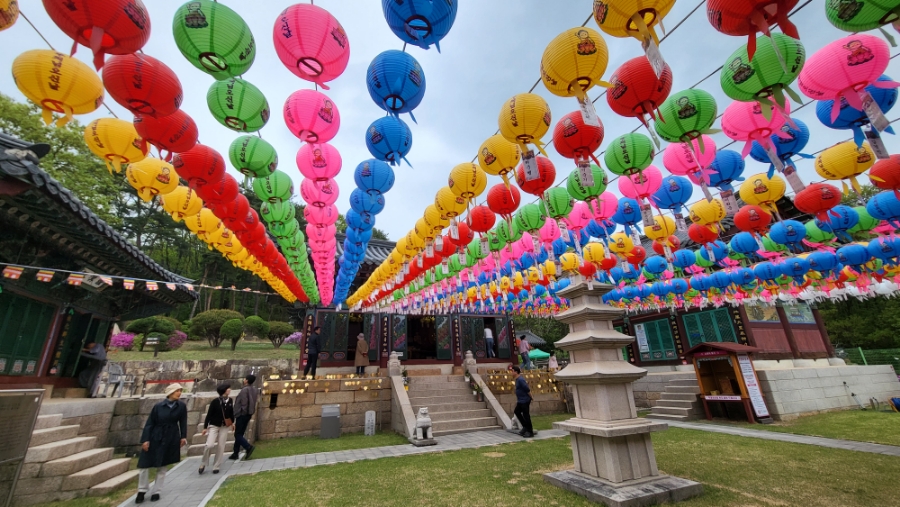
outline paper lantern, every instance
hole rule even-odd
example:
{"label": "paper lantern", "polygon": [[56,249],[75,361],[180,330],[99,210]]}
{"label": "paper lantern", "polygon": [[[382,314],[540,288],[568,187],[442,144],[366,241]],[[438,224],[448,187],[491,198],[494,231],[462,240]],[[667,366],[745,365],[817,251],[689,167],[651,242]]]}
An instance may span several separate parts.
{"label": "paper lantern", "polygon": [[228,174],[224,174],[222,178],[217,181],[197,186],[196,189],[197,194],[204,202],[207,206],[211,207],[218,206],[235,199],[239,192],[239,186],[235,178]]}
{"label": "paper lantern", "polygon": [[472,207],[469,212],[467,220],[470,228],[474,231],[480,233],[486,233],[493,227],[496,221],[496,216],[491,209],[483,205]]}
{"label": "paper lantern", "polygon": [[862,32],[871,30],[893,22],[900,19],[900,8],[894,0],[833,0],[825,3],[826,18],[837,28],[849,32]]}
{"label": "paper lantern", "polygon": [[198,214],[203,207],[203,202],[190,188],[180,185],[173,190],[160,198],[161,205],[165,211],[169,213],[174,221],[178,222],[182,220],[186,217]]}
{"label": "paper lantern", "polygon": [[607,177],[603,169],[596,165],[590,164],[593,184],[589,186],[583,184],[578,169],[572,171],[569,175],[566,181],[566,189],[572,197],[581,201],[593,201],[598,197],[606,190],[608,182]]}
{"label": "paper lantern", "polygon": [[298,90],[290,95],[285,102],[283,110],[285,122],[292,133],[302,141],[310,143],[322,143],[330,141],[337,134],[340,124],[340,115],[337,107],[327,96],[319,92],[311,90]]}
{"label": "paper lantern", "polygon": [[548,216],[555,219],[559,219],[569,214],[572,210],[573,206],[573,202],[571,197],[568,193],[566,189],[557,187],[546,190],[545,197],[540,204],[542,211]]}
{"label": "paper lantern", "polygon": [[611,142],[607,148],[604,159],[608,169],[616,175],[628,175],[637,173],[648,167],[652,162],[655,155],[653,144],[649,137],[638,133],[629,133],[618,137]]}
{"label": "paper lantern", "polygon": [[12,66],[12,75],[18,89],[30,100],[42,107],[42,117],[46,125],[51,124],[53,111],[64,116],[56,121],[56,126],[63,126],[72,120],[74,114],[85,114],[95,111],[102,103],[104,94],[102,83],[96,73],[86,65],[73,57],[51,50],[29,50],[16,57]]}
{"label": "paper lantern", "polygon": [[687,89],[669,96],[659,108],[659,117],[655,123],[655,130],[658,135],[669,142],[688,142],[699,137],[703,134],[711,134],[710,130],[717,116],[717,105],[712,95],[702,90],[696,89]]}
{"label": "paper lantern", "polygon": [[412,134],[407,124],[395,116],[385,116],[372,123],[367,130],[366,139],[366,145],[369,151],[376,159],[387,162],[392,165],[398,165],[401,160],[405,160],[412,146]]}
{"label": "paper lantern", "polygon": [[[435,205],[431,204],[425,208],[423,218],[427,224],[431,227],[436,234],[439,234],[443,229],[445,227],[449,225],[449,220],[442,217]],[[490,206],[490,195],[489,197],[488,203]],[[492,208],[493,211],[497,211]]]}
{"label": "paper lantern", "polygon": [[580,111],[574,111],[563,116],[554,128],[553,137],[553,142],[556,149],[563,157],[578,160],[585,160],[590,157],[598,164],[600,163],[593,154],[601,146],[604,136],[604,129],[601,122],[600,127],[586,124]]}
{"label": "paper lantern", "polygon": [[18,0],[0,0],[0,32],[12,26],[16,21],[19,15]]}
{"label": "paper lantern", "polygon": [[[334,206],[316,207],[308,206],[303,209],[303,214],[307,222],[328,225],[336,222],[339,214],[337,210]],[[346,216],[348,226],[352,226],[356,228],[361,228],[366,227],[370,229],[374,226],[374,216],[358,213],[354,210],[348,210]],[[354,218],[359,218],[358,222],[354,222]]]}
{"label": "paper lantern", "polygon": [[514,96],[505,103],[500,112],[498,122],[500,133],[507,141],[518,144],[523,153],[528,151],[527,144],[534,144],[543,152],[541,138],[548,132],[551,121],[551,114],[549,106],[543,98],[536,94],[530,93],[523,93]]}
{"label": "paper lantern", "polygon": [[500,134],[495,134],[482,143],[479,149],[478,156],[478,162],[481,168],[488,174],[502,177],[505,185],[509,186],[508,176],[512,172],[515,176],[515,171],[520,159],[520,153],[517,145],[509,141]]}
{"label": "paper lantern", "polygon": [[210,147],[202,144],[197,144],[186,152],[176,154],[173,158],[173,166],[181,177],[186,180],[192,189],[221,180],[225,176],[226,167],[224,159],[217,151]]}
{"label": "paper lantern", "polygon": [[470,162],[457,164],[451,171],[448,180],[448,186],[454,194],[455,194],[468,200],[481,195],[486,187],[487,182],[487,178],[483,170],[477,165]]}
{"label": "paper lantern", "polygon": [[519,190],[514,186],[506,186],[502,184],[494,185],[489,191],[487,198],[487,205],[492,212],[507,218],[518,209],[521,199]]}
{"label": "paper lantern", "polygon": [[888,159],[878,160],[872,167],[868,174],[873,185],[881,189],[898,191],[900,188],[900,155],[891,155]]}
{"label": "paper lantern", "polygon": [[539,177],[530,181],[526,179],[525,173],[523,164],[519,166],[516,173],[516,182],[522,191],[539,197],[549,188],[553,185],[556,177],[556,172],[555,167],[549,158],[539,156],[534,158],[537,163],[539,173]]}
{"label": "paper lantern", "polygon": [[[771,139],[773,135],[784,138],[789,137],[781,130],[787,120],[780,110],[772,110],[768,119],[758,103],[734,101],[728,106],[723,114],[721,123],[723,134],[736,141],[745,141],[745,145],[742,151],[742,156],[747,156],[750,152],[755,141],[765,148],[775,149]],[[789,113],[786,102],[785,114]]]}
{"label": "paper lantern", "polygon": [[379,160],[371,159],[362,162],[357,166],[354,172],[354,180],[358,188],[368,193],[381,194],[388,192],[393,187],[395,180],[394,170],[386,163]]}
{"label": "paper lantern", "polygon": [[739,196],[746,204],[757,205],[769,211],[778,211],[774,203],[782,197],[785,191],[785,181],[778,175],[774,175],[770,177],[765,173],[760,173],[748,177],[742,184],[739,190]]}
{"label": "paper lantern", "polygon": [[[772,33],[770,45],[763,35],[757,39],[758,49],[753,56],[749,58],[747,46],[742,46],[727,58],[720,74],[720,83],[725,94],[735,100],[747,102],[758,101],[768,108],[778,105],[782,107],[786,100],[784,95],[785,91],[797,102],[802,102],[799,96],[788,87],[796,79],[804,65],[806,54],[803,46],[800,41],[783,34]],[[785,67],[781,66],[781,61],[785,61]]]}
{"label": "paper lantern", "polygon": [[149,202],[157,195],[164,195],[173,191],[178,187],[179,181],[172,165],[162,160],[151,157],[147,157],[140,161],[129,164],[126,170],[126,180],[138,192],[138,196],[145,202]]}
{"label": "paper lantern", "polygon": [[[271,174],[262,178],[255,178],[253,181],[253,189],[257,196],[263,201],[272,203],[286,201],[293,195],[293,183],[290,177],[286,173],[276,170]],[[331,191],[335,194],[337,194],[337,188],[335,184]],[[334,195],[335,201],[338,196]],[[303,180],[307,182],[313,180]],[[332,204],[333,201],[327,204]]]}
{"label": "paper lantern", "polygon": [[744,205],[734,216],[734,222],[736,227],[740,230],[746,232],[760,234],[765,234],[772,220],[772,215],[760,206],[754,205]]}
{"label": "paper lantern", "polygon": [[[785,165],[794,166],[794,162],[790,159],[795,156],[800,156],[806,158],[812,157],[801,152],[808,142],[810,134],[809,130],[805,123],[797,119],[791,119],[796,128],[786,123],[780,128],[781,132],[770,136],[770,147],[774,147],[775,153],[778,159],[782,161]],[[754,159],[760,162],[771,164],[771,161],[764,147],[759,142],[754,141],[749,155]],[[774,171],[774,165],[770,165],[770,173]]]}
{"label": "paper lantern", "polygon": [[669,65],[665,64],[659,78],[648,60],[644,55],[627,61],[615,71],[610,79],[611,86],[606,95],[608,106],[617,114],[624,117],[634,117],[639,119],[645,126],[649,128],[645,115],[650,115],[653,119],[657,118],[656,112],[666,99],[671,91],[673,76]]}
{"label": "paper lantern", "polygon": [[103,83],[112,98],[118,103],[136,115],[159,117],[171,115],[179,109],[183,97],[182,86],[176,74],[162,62],[148,55],[136,53],[112,57],[106,64],[102,71]]}
{"label": "paper lantern", "polygon": [[257,136],[246,135],[236,138],[229,147],[229,158],[233,167],[246,176],[258,178],[267,176],[276,170],[278,162],[278,156],[274,147],[268,142]]}
{"label": "paper lantern", "polygon": [[457,0],[449,0],[438,2],[434,2],[430,0],[408,0],[401,2],[382,0],[383,15],[394,34],[406,43],[427,49],[434,43],[440,53],[439,42],[447,35],[455,20],[458,5]]}
{"label": "paper lantern", "polygon": [[693,223],[688,228],[688,235],[691,240],[698,244],[704,245],[715,241],[718,237],[718,233],[715,228],[697,223]]}
{"label": "paper lantern", "polygon": [[828,215],[827,211],[840,204],[841,198],[841,191],[832,185],[821,183],[812,183],[804,189],[796,194],[794,198],[794,206],[802,212],[813,215],[820,220],[828,220]]}
{"label": "paper lantern", "polygon": [[595,21],[604,32],[615,37],[633,37],[643,41],[652,38],[656,44],[660,42],[655,31],[655,26],[662,23],[662,18],[668,14],[676,0],[628,0],[622,1],[594,0],[593,9],[593,16]]}
{"label": "paper lantern", "polygon": [[214,82],[209,89],[207,95],[207,104],[212,115],[221,125],[238,132],[256,132],[267,124],[270,114],[269,105],[263,93],[254,85],[242,79],[232,78]]}
{"label": "paper lantern", "polygon": [[178,109],[171,115],[156,118],[142,115],[135,116],[133,123],[136,130],[142,139],[162,152],[167,152],[165,159],[171,160],[172,154],[188,151],[197,143],[199,133],[196,124],[188,114]]}
{"label": "paper lantern", "polygon": [[192,0],[178,8],[173,18],[173,33],[176,44],[184,57],[195,67],[219,80],[240,76],[247,72],[255,59],[256,49],[255,41],[248,25],[235,11],[223,4],[210,0]]}
{"label": "paper lantern", "polygon": [[651,165],[640,172],[624,176],[618,179],[618,187],[620,192],[626,197],[644,201],[660,188],[662,181],[662,175],[659,169]]}
{"label": "paper lantern", "polygon": [[284,65],[294,74],[302,79],[313,82],[327,90],[326,82],[334,80],[343,73],[349,61],[350,51],[349,41],[345,31],[337,19],[326,10],[314,5],[298,3],[290,6],[283,11],[276,20],[273,31],[273,39],[277,55]]}
{"label": "paper lantern", "polygon": [[135,53],[143,47],[150,37],[151,25],[149,13],[141,0],[105,0],[99,3],[88,0],[43,0],[44,7],[51,19],[64,33],[75,41],[76,45],[72,50],[73,55],[78,44],[89,47],[94,55],[94,65],[98,70],[103,66],[104,54],[125,55]]}
{"label": "paper lantern", "polygon": [[441,214],[442,217],[449,218],[454,218],[465,211],[468,201],[469,200],[454,193],[449,187],[443,187],[436,193],[434,205]]}
{"label": "paper lantern", "polygon": [[[367,193],[360,189],[354,189],[351,193],[349,201],[351,208],[360,214],[367,214],[376,215],[383,211],[385,204],[385,200],[383,196],[379,194],[375,195]],[[466,208],[463,205],[463,210]]]}
{"label": "paper lantern", "polygon": [[[536,204],[530,203],[523,206],[516,212],[514,222],[518,229],[532,233],[538,231],[544,227],[546,221],[540,206]],[[557,238],[559,235],[558,225],[555,230]]]}
{"label": "paper lantern", "polygon": [[342,158],[338,150],[333,146],[327,143],[320,143],[316,144],[304,144],[298,151],[296,157],[296,163],[301,174],[306,177],[312,179],[327,179],[334,178],[339,173],[342,166]]}
{"label": "paper lantern", "polygon": [[771,26],[777,24],[785,34],[796,39],[800,38],[795,25],[790,20],[788,15],[800,0],[708,0],[707,5],[707,13],[709,21],[715,29],[727,35],[738,36],[748,36],[748,56],[753,57],[756,50],[756,33],[760,32],[769,35]]}
{"label": "paper lantern", "polygon": [[683,208],[690,199],[693,191],[693,187],[688,179],[682,176],[667,176],[663,178],[659,187],[653,194],[651,198],[651,202],[660,209],[666,209],[671,210],[678,215],[683,214]]}
{"label": "paper lantern", "polygon": [[220,231],[223,227],[221,220],[213,214],[211,210],[207,208],[202,208],[198,214],[185,217],[184,222],[188,229],[202,240],[207,242],[207,235]]}
{"label": "paper lantern", "polygon": [[726,214],[724,203],[719,199],[714,199],[710,200],[702,199],[690,207],[690,219],[696,224],[715,228],[719,222],[725,218]]}
{"label": "paper lantern", "polygon": [[416,59],[409,54],[398,50],[389,50],[381,53],[373,59],[368,68],[366,75],[366,84],[371,98],[378,106],[390,114],[396,116],[403,113],[409,113],[413,119],[412,112],[420,103],[424,96],[426,85],[424,72]]}
{"label": "paper lantern", "polygon": [[[834,108],[834,100],[824,100],[816,102],[816,117],[827,127],[840,130],[851,130],[857,146],[861,146],[866,137],[860,127],[870,124],[870,120],[866,113],[849,105],[845,99],[841,99],[838,116],[833,120],[831,115]],[[873,85],[869,85],[865,89],[882,112],[886,113],[892,109],[897,102],[898,94],[898,88],[879,88]],[[891,78],[883,74],[877,81],[890,82]],[[889,126],[885,131],[893,133],[893,128]]]}
{"label": "paper lantern", "polygon": [[859,194],[861,190],[856,177],[862,174],[874,165],[876,158],[867,142],[858,148],[853,141],[847,141],[835,145],[823,151],[815,160],[815,167],[817,174],[829,180],[841,180],[845,194],[848,190],[847,184],[844,180],[850,180],[852,186]]}
{"label": "paper lantern", "polygon": [[552,93],[559,96],[584,98],[587,91],[593,86],[602,82],[601,78],[607,67],[609,58],[608,49],[601,35],[594,30],[586,27],[578,27],[564,31],[553,39],[544,50],[541,61],[541,78],[546,88]]}
{"label": "paper lantern", "polygon": [[140,137],[131,122],[112,118],[103,118],[93,121],[84,128],[84,140],[90,150],[104,161],[109,171],[121,172],[121,164],[137,162],[145,158],[148,151],[147,144]]}

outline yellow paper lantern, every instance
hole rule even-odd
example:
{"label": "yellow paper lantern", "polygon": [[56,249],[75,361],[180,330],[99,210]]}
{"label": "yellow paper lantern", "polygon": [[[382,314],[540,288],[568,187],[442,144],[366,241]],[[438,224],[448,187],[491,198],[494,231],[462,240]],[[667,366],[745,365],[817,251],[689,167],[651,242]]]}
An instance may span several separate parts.
{"label": "yellow paper lantern", "polygon": [[597,242],[590,242],[583,247],[583,254],[584,260],[598,267],[605,258],[606,253],[602,244]]}
{"label": "yellow paper lantern", "polygon": [[189,230],[196,235],[203,241],[207,241],[208,235],[213,234],[224,227],[222,222],[210,209],[203,207],[198,214],[186,217],[184,221]]}
{"label": "yellow paper lantern", "polygon": [[163,209],[167,211],[177,223],[186,217],[200,213],[203,206],[202,200],[195,194],[193,190],[185,186],[178,186],[176,189],[160,198]]}
{"label": "yellow paper lantern", "polygon": [[148,152],[147,143],[136,133],[133,123],[115,118],[102,118],[89,123],[84,131],[84,140],[91,151],[105,162],[111,174],[114,169],[117,173],[121,171],[121,164],[139,162],[145,158]]}
{"label": "yellow paper lantern", "polygon": [[481,168],[488,174],[502,177],[505,185],[509,186],[509,177],[510,173],[514,176],[521,157],[518,146],[499,134],[495,134],[482,143],[479,149],[478,156],[478,161]]}
{"label": "yellow paper lantern", "polygon": [[542,82],[551,93],[564,97],[584,97],[586,91],[596,84],[608,85],[600,80],[609,62],[608,48],[601,35],[595,30],[585,27],[578,27],[564,31],[552,40],[545,49],[542,57],[540,70]]}
{"label": "yellow paper lantern", "polygon": [[524,285],[525,279],[521,272],[517,271],[513,274],[511,282],[514,288],[517,290],[521,289]]}
{"label": "yellow paper lantern", "polygon": [[540,272],[537,267],[532,266],[532,267],[528,269],[527,274],[527,278],[530,283],[533,284],[539,281],[541,278]]}
{"label": "yellow paper lantern", "polygon": [[455,218],[465,211],[468,203],[468,199],[457,195],[448,187],[443,187],[437,192],[434,204],[436,208],[444,218]]}
{"label": "yellow paper lantern", "polygon": [[471,199],[480,195],[486,187],[487,183],[487,178],[485,172],[477,165],[471,162],[467,162],[456,165],[451,171],[448,180],[448,185],[452,192],[456,195],[467,199]]}
{"label": "yellow paper lantern", "polygon": [[507,276],[502,276],[500,282],[500,289],[503,291],[508,291],[511,287],[511,281],[509,277]]}
{"label": "yellow paper lantern", "polygon": [[652,38],[658,46],[660,42],[654,28],[668,14],[676,0],[594,0],[593,11],[595,21],[603,32],[615,37],[634,37],[641,41]]}
{"label": "yellow paper lantern", "polygon": [[621,231],[610,235],[609,247],[611,252],[621,255],[625,255],[631,252],[635,246],[630,236]]}
{"label": "yellow paper lantern", "polygon": [[414,229],[416,236],[425,241],[430,241],[434,239],[435,233],[434,228],[427,224],[424,218],[420,218],[416,223]]}
{"label": "yellow paper lantern", "polygon": [[559,258],[561,267],[563,271],[570,272],[574,272],[578,270],[579,266],[579,260],[576,254],[571,252],[563,253]]}
{"label": "yellow paper lantern", "polygon": [[95,111],[103,102],[104,92],[102,83],[99,77],[89,66],[70,56],[51,50],[30,50],[19,55],[13,62],[12,73],[17,87],[28,99],[42,107],[42,118],[48,126],[52,121],[52,112],[64,115],[56,122],[56,126],[63,126],[73,119],[73,114],[85,114]]}
{"label": "yellow paper lantern", "polygon": [[703,199],[690,207],[690,217],[693,223],[705,226],[713,226],[719,223],[727,215],[724,204],[719,198],[715,198],[710,201]]}
{"label": "yellow paper lantern", "polygon": [[406,252],[409,257],[413,257],[424,249],[424,240],[414,233],[416,231],[409,231],[404,238],[406,241]]}
{"label": "yellow paper lantern", "polygon": [[12,26],[16,21],[19,15],[18,0],[0,0],[0,32]]}
{"label": "yellow paper lantern", "polygon": [[544,272],[547,277],[553,277],[557,276],[556,266],[554,262],[548,260],[543,263]]}
{"label": "yellow paper lantern", "polygon": [[223,226],[221,227],[207,231],[205,235],[199,239],[206,242],[211,251],[216,245],[228,242],[234,237],[233,232]]}
{"label": "yellow paper lantern", "polygon": [[854,141],[847,141],[835,145],[825,150],[816,158],[815,163],[816,172],[821,176],[829,180],[842,180],[844,192],[848,193],[848,186],[845,180],[849,179],[854,190],[860,193],[860,186],[856,177],[866,171],[874,165],[876,158],[868,143],[864,142],[861,147],[857,147]]}
{"label": "yellow paper lantern", "polygon": [[668,238],[676,232],[677,228],[674,219],[667,215],[658,215],[654,217],[654,224],[644,230],[645,235],[650,239],[654,241],[668,243]]}
{"label": "yellow paper lantern", "polygon": [[449,225],[449,219],[443,217],[434,204],[431,204],[426,207],[423,217],[424,221],[431,227],[436,235],[440,233],[445,227]]}
{"label": "yellow paper lantern", "polygon": [[152,157],[148,157],[140,161],[129,164],[126,170],[126,178],[129,184],[137,191],[140,198],[147,203],[157,195],[164,195],[174,190],[179,184],[178,176],[171,164],[160,159]]}
{"label": "yellow paper lantern", "polygon": [[523,93],[514,96],[503,105],[499,115],[498,122],[500,133],[507,141],[518,144],[524,154],[528,149],[527,144],[535,144],[541,152],[546,156],[541,139],[547,132],[550,126],[552,118],[549,106],[543,98],[533,93]]}
{"label": "yellow paper lantern", "polygon": [[771,211],[778,211],[775,202],[783,196],[786,188],[785,182],[780,176],[776,174],[769,178],[766,173],[759,173],[746,178],[746,179],[741,185],[739,192],[739,196],[746,204],[757,205]]}

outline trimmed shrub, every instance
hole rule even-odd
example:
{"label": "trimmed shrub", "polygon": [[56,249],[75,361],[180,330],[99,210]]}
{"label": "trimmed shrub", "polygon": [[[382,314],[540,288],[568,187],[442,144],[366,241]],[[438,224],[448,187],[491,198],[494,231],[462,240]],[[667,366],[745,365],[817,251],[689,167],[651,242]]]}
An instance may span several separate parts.
{"label": "trimmed shrub", "polygon": [[303,336],[303,332],[294,332],[285,339],[283,343],[286,344],[291,344],[297,346],[299,349]]}
{"label": "trimmed shrub", "polygon": [[167,336],[174,332],[176,328],[172,320],[162,317],[154,316],[132,321],[126,326],[125,331],[136,334],[146,335],[153,332],[161,333]]}
{"label": "trimmed shrub", "polygon": [[243,335],[243,320],[235,318],[224,322],[220,329],[220,334],[222,341],[229,340],[231,341],[231,350],[234,351],[238,342]]}
{"label": "trimmed shrub", "polygon": [[165,334],[157,332],[152,332],[145,335],[140,335],[141,345],[139,350],[144,351],[146,345],[146,349],[149,351],[152,351],[154,346],[146,344],[147,338],[152,337],[158,338],[159,342],[158,349],[161,353],[162,352],[170,350],[168,347],[169,336]]}
{"label": "trimmed shrub", "polygon": [[110,343],[111,347],[123,350],[124,351],[130,351],[134,348],[135,334],[127,332],[121,332],[112,336]]}
{"label": "trimmed shrub", "polygon": [[178,320],[172,317],[166,316],[161,316],[157,318],[159,318],[167,321],[172,323],[174,327],[174,330],[179,331],[183,330],[182,329],[182,323]]}
{"label": "trimmed shrub", "polygon": [[176,330],[169,337],[167,344],[167,350],[175,350],[181,347],[188,338],[187,334],[180,330]]}
{"label": "trimmed shrub", "polygon": [[[220,330],[227,321],[232,320],[242,321],[243,317],[239,312],[228,310],[210,310],[198,314],[191,320],[190,334],[206,339],[211,347],[218,348],[225,338],[221,336]],[[241,322],[241,332],[243,325]]]}
{"label": "trimmed shrub", "polygon": [[252,337],[258,339],[263,339],[268,338],[270,327],[269,323],[258,316],[249,316],[244,321],[244,333],[247,338]]}
{"label": "trimmed shrub", "polygon": [[274,348],[279,349],[286,339],[294,332],[294,328],[290,323],[286,322],[273,321],[268,323],[270,329],[268,334],[268,338],[273,344]]}

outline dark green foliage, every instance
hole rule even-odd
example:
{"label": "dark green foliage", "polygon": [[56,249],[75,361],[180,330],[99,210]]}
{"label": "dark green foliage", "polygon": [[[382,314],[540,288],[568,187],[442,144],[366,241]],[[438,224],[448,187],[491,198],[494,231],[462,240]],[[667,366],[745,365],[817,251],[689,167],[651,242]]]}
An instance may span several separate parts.
{"label": "dark green foliage", "polygon": [[[145,342],[148,337],[154,337],[159,339],[158,349],[160,351],[169,351],[168,345],[169,335],[158,332],[151,332],[145,335],[140,335],[140,350],[143,351],[145,347]],[[152,351],[154,346],[152,345],[148,345],[146,350]]]}
{"label": "dark green foliage", "polygon": [[198,314],[192,319],[190,333],[194,335],[206,338],[211,347],[217,348],[226,338],[221,334],[221,330],[226,322],[232,320],[237,320],[241,327],[240,332],[243,332],[243,317],[240,313],[230,310],[210,310]]}
{"label": "dark green foliage", "polygon": [[272,343],[277,350],[283,344],[285,339],[295,331],[292,325],[287,322],[274,321],[269,323],[269,329],[268,338]]}
{"label": "dark green foliage", "polygon": [[164,317],[155,316],[146,318],[134,320],[126,326],[125,331],[139,335],[146,335],[152,332],[161,333],[167,337],[175,331],[176,327],[172,321]]}
{"label": "dark green foliage", "polygon": [[553,344],[567,335],[569,331],[568,326],[551,318],[530,317],[516,316],[513,319],[517,332],[529,330],[536,335],[544,339],[549,345],[541,348],[548,352],[555,348]]}
{"label": "dark green foliage", "polygon": [[242,320],[238,318],[234,318],[226,321],[222,325],[219,332],[222,341],[229,340],[231,343],[231,351],[235,350],[238,342],[243,335],[244,329]]}
{"label": "dark green foliage", "polygon": [[900,348],[900,300],[893,298],[876,297],[861,301],[851,297],[845,301],[819,303],[819,310],[825,323],[826,329],[833,344],[845,347],[860,347],[867,349]]}
{"label": "dark green foliage", "polygon": [[247,337],[253,337],[259,339],[267,338],[270,327],[268,323],[258,316],[248,316],[244,321],[244,331]]}

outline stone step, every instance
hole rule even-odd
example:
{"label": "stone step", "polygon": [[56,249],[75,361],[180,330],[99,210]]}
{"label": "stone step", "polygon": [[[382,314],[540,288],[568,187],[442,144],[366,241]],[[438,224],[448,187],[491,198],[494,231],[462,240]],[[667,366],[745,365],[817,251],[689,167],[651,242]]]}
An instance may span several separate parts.
{"label": "stone step", "polygon": [[43,465],[40,472],[40,477],[45,477],[66,476],[97,465],[112,459],[114,452],[114,448],[98,448],[84,451],[48,462]]}
{"label": "stone step", "polygon": [[428,412],[433,422],[439,422],[455,420],[487,417],[491,417],[491,409],[479,409],[475,410],[456,411],[438,412]]}
{"label": "stone step", "polygon": [[472,389],[467,385],[463,385],[457,386],[453,385],[439,389],[426,389],[422,390],[416,389],[410,389],[408,392],[411,399],[414,397],[418,398],[429,397],[452,396],[462,396],[467,394],[471,395]]}
{"label": "stone step", "polygon": [[690,408],[676,407],[668,407],[657,405],[652,408],[650,415],[664,414],[679,415],[689,416],[693,414],[693,409],[689,407]]}
{"label": "stone step", "polygon": [[495,425],[497,424],[496,417],[475,417],[477,418],[451,420],[447,421],[433,421],[433,431],[444,431],[458,429],[469,429]]}
{"label": "stone step", "polygon": [[410,396],[409,398],[411,405],[424,406],[428,406],[430,411],[432,406],[444,404],[465,403],[476,401],[470,390],[467,394],[460,395],[424,397]]}
{"label": "stone step", "polygon": [[677,393],[663,392],[661,394],[660,401],[668,400],[675,401],[699,401],[697,394],[691,393]]}
{"label": "stone step", "polygon": [[698,385],[696,377],[692,374],[690,378],[670,380],[667,384],[669,386],[680,386],[697,387]]}
{"label": "stone step", "polygon": [[86,490],[111,478],[129,471],[130,458],[117,458],[102,463],[75,473],[64,478],[61,491]]}
{"label": "stone step", "polygon": [[436,383],[460,381],[464,381],[464,375],[433,375],[431,376],[413,376],[409,377],[410,384],[417,383],[415,384],[424,383]]}
{"label": "stone step", "polygon": [[688,408],[695,409],[701,404],[697,401],[669,400],[659,400],[655,406],[656,407],[683,408]]}
{"label": "stone step", "polygon": [[63,418],[63,414],[52,414],[48,415],[39,415],[36,420],[34,428],[35,430],[51,428],[55,427],[60,426]]}
{"label": "stone step", "polygon": [[445,412],[464,411],[484,409],[485,407],[485,402],[478,402],[474,401],[474,397],[470,397],[472,398],[471,402],[443,404],[434,404],[430,405],[412,403],[414,415],[421,408],[426,407],[429,409],[429,413],[436,412]]}
{"label": "stone step", "polygon": [[678,386],[666,385],[664,392],[669,393],[695,394],[700,394],[701,390],[696,384],[693,386]]}
{"label": "stone step", "polygon": [[663,420],[686,421],[697,419],[697,417],[693,416],[678,415],[670,414],[664,414],[652,413],[647,415],[648,418],[659,419]]}
{"label": "stone step", "polygon": [[53,428],[40,429],[33,432],[29,445],[29,447],[35,447],[50,443],[77,437],[80,427],[79,425],[70,425],[66,426],[60,426]]}
{"label": "stone step", "polygon": [[24,463],[42,463],[68,456],[90,449],[94,448],[97,442],[97,437],[78,437],[54,442],[34,447],[30,447],[27,451]]}
{"label": "stone step", "polygon": [[83,388],[54,388],[50,398],[88,398],[87,389]]}
{"label": "stone step", "polygon": [[132,482],[137,480],[140,470],[136,469],[134,470],[130,470],[106,480],[92,487],[88,490],[87,495],[93,497],[105,495],[123,488],[127,486]]}
{"label": "stone step", "polygon": [[437,431],[433,430],[433,436],[436,437],[462,433],[467,433],[476,431],[480,431],[497,430],[502,428],[499,426],[493,425],[491,426],[487,426],[472,428],[453,429]]}

